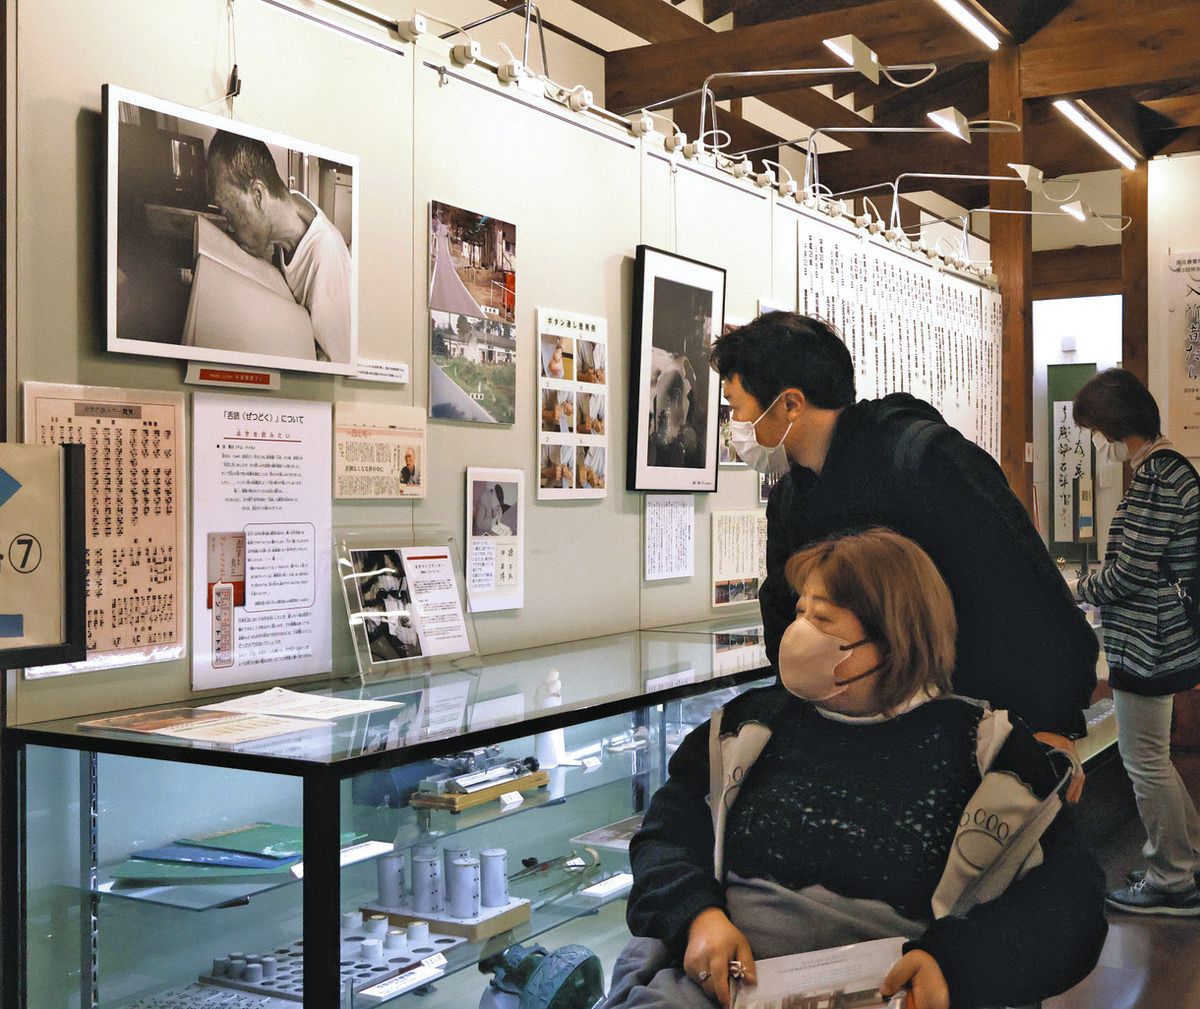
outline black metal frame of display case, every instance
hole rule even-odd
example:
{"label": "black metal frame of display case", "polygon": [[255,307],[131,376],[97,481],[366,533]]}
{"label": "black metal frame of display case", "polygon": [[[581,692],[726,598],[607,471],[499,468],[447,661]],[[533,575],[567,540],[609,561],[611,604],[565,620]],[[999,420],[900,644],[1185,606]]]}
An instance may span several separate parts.
{"label": "black metal frame of display case", "polygon": [[[304,1009],[340,1007],[340,920],[341,904],[340,817],[329,812],[340,810],[340,783],[364,772],[390,768],[443,755],[448,751],[482,747],[520,737],[642,711],[722,689],[745,685],[770,675],[770,668],[756,667],[644,693],[633,692],[595,704],[560,710],[551,708],[519,722],[441,737],[390,750],[326,762],[226,750],[188,748],[134,736],[72,734],[31,725],[10,727],[2,732],[0,842],[6,853],[0,887],[3,898],[0,917],[7,925],[0,971],[3,981],[3,1004],[14,1009],[33,1009],[26,1002],[27,880],[24,837],[27,747],[37,746],[76,751],[80,754],[82,852],[89,855],[82,869],[85,893],[81,929],[81,1006],[86,1009],[99,1006],[95,922],[100,896],[96,888],[96,816],[97,760],[99,753],[283,775],[301,779],[305,870],[302,895],[302,930],[305,953]],[[634,802],[642,809],[650,797],[644,781],[634,780]]]}

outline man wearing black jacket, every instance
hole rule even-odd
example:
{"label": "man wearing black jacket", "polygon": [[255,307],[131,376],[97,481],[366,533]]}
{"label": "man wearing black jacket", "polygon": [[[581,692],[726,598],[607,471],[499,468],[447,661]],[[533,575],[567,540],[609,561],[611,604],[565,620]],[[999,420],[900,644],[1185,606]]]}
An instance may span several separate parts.
{"label": "man wearing black jacket", "polygon": [[959,623],[958,664],[953,681],[956,692],[988,701],[1021,717],[1035,733],[1073,738],[1086,732],[1082,714],[1094,691],[1098,643],[1031,522],[993,458],[947,425],[934,407],[905,393],[855,403],[853,362],[844,343],[826,323],[792,313],[771,312],[717,340],[711,356],[750,456],[760,455],[759,465],[787,465],[788,471],[771,492],[768,507],[767,577],[759,592],[768,658],[775,666],[781,635],[794,618],[796,598],[783,574],[787,559],[808,544],[845,532],[884,525],[916,541],[930,554],[952,591]]}

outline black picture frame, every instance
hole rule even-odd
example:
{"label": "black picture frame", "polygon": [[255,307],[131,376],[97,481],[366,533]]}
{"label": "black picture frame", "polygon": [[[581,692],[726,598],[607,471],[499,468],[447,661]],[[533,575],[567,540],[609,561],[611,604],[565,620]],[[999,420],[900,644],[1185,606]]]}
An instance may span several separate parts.
{"label": "black picture frame", "polygon": [[642,492],[712,493],[717,490],[718,472],[719,380],[708,364],[712,343],[723,331],[726,285],[726,269],[645,245],[636,246],[632,319],[627,454],[627,491]]}

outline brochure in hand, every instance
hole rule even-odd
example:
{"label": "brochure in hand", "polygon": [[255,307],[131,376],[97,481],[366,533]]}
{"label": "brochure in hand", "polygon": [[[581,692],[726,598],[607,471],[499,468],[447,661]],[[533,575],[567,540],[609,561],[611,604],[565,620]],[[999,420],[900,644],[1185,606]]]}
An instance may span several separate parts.
{"label": "brochure in hand", "polygon": [[805,953],[756,961],[757,985],[739,985],[731,1009],[902,1009],[905,998],[903,990],[888,1000],[879,995],[878,988],[902,953],[904,938],[889,938]]}

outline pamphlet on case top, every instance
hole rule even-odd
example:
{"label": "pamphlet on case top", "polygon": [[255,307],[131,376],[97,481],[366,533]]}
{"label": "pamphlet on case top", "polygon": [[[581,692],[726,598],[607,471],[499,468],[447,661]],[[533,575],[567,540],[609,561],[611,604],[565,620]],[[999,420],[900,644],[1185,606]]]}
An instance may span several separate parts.
{"label": "pamphlet on case top", "polygon": [[731,1009],[903,1009],[905,996],[902,991],[889,999],[881,998],[877,989],[901,955],[905,939],[896,937],[794,955],[756,961],[757,985],[740,985]]}
{"label": "pamphlet on case top", "polygon": [[205,705],[203,709],[266,715],[307,720],[330,721],[376,711],[403,707],[399,702],[336,698],[324,695],[303,693],[276,687],[257,694],[253,694]]}

